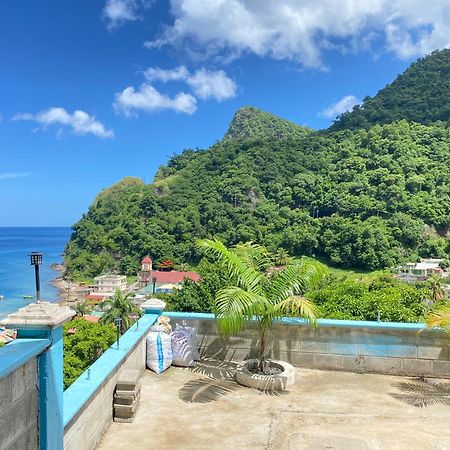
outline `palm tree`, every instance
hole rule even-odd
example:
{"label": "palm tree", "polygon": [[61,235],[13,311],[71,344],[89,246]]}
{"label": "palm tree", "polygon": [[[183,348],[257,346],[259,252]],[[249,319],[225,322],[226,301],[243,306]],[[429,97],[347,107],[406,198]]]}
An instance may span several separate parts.
{"label": "palm tree", "polygon": [[441,328],[448,334],[450,334],[450,303],[442,307],[437,308],[429,313],[426,317],[426,323],[429,328]]}
{"label": "palm tree", "polygon": [[117,289],[114,295],[110,298],[103,301],[100,305],[105,311],[104,315],[100,318],[100,323],[105,324],[113,323],[116,317],[122,318],[121,333],[125,332],[135,321],[133,316],[141,317],[142,313],[130,300],[131,293],[124,294],[120,289]]}
{"label": "palm tree", "polygon": [[432,303],[434,304],[441,300],[445,298],[445,293],[442,287],[441,281],[442,281],[441,277],[438,275],[432,275],[428,278],[427,282],[427,286],[430,292],[431,296]]}
{"label": "palm tree", "polygon": [[84,317],[82,316],[87,315],[91,312],[91,308],[87,305],[82,303],[77,303],[77,304],[74,309],[76,313],[76,317]]}
{"label": "palm tree", "polygon": [[271,259],[265,247],[250,243],[238,245],[229,250],[220,240],[207,240],[198,241],[198,246],[222,264],[229,277],[229,283],[215,294],[215,313],[221,334],[225,336],[235,334],[242,330],[246,322],[255,319],[258,325],[259,341],[259,369],[264,373],[267,367],[265,356],[267,334],[276,319],[280,319],[284,316],[291,316],[302,317],[312,324],[316,321],[315,305],[301,295],[305,292],[325,275],[327,269],[321,264],[305,258],[288,265],[282,270],[268,273],[266,269],[271,265]]}

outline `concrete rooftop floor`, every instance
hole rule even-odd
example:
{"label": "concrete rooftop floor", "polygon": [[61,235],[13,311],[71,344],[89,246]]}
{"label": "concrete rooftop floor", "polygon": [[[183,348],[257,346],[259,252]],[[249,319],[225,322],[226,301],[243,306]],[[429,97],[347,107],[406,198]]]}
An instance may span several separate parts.
{"label": "concrete rooftop floor", "polygon": [[[428,385],[416,379],[379,375],[297,369],[297,383],[290,391],[279,395],[270,395],[239,386],[232,379],[233,364],[211,360],[203,360],[194,369],[173,368],[158,376],[147,370],[142,378],[140,405],[134,422],[130,424],[114,423],[110,426],[98,448],[103,450],[136,449],[186,449],[190,450],[235,449],[337,449],[353,450],[376,449],[450,449],[450,381],[432,379]],[[410,404],[421,399],[425,399],[427,406],[417,407]]]}

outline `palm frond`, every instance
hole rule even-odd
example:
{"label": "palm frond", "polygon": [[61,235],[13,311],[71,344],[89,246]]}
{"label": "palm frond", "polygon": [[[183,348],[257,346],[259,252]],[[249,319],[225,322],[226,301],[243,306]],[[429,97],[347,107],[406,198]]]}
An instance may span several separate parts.
{"label": "palm frond", "polygon": [[273,301],[277,302],[297,294],[303,294],[317,283],[327,272],[326,267],[322,264],[305,258],[295,263],[289,265],[281,271],[273,275],[270,285],[270,291],[269,293]]}
{"label": "palm frond", "polygon": [[446,306],[436,309],[428,314],[426,318],[426,323],[429,328],[444,328],[446,331],[450,331],[450,305],[446,305]]}
{"label": "palm frond", "polygon": [[220,331],[222,335],[230,335],[235,334],[241,331],[246,320],[251,320],[256,316],[260,316],[264,314],[268,306],[271,307],[270,302],[265,298],[258,295],[253,292],[246,291],[241,288],[236,286],[222,289],[216,293],[216,299],[215,314],[218,321]]}
{"label": "palm frond", "polygon": [[260,286],[260,282],[264,278],[264,274],[255,269],[252,265],[247,264],[246,261],[234,252],[226,248],[224,244],[218,240],[205,239],[197,242],[197,246],[208,254],[212,255],[220,261],[224,263],[230,277],[235,279],[240,287],[246,290],[252,290],[262,295],[262,290]]}
{"label": "palm frond", "polygon": [[239,244],[234,247],[233,252],[237,255],[249,265],[258,271],[265,271],[267,267],[271,265],[272,259],[266,247],[250,242],[248,242],[243,244]]}
{"label": "palm frond", "polygon": [[312,302],[305,298],[300,296],[291,296],[286,299],[273,306],[276,317],[280,318],[284,316],[291,317],[301,317],[314,324],[316,323],[316,306]]}

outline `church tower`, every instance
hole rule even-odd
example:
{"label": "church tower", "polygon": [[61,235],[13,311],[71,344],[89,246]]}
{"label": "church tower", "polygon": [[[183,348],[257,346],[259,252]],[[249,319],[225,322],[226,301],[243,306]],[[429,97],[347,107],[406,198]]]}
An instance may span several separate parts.
{"label": "church tower", "polygon": [[152,270],[152,260],[149,256],[145,256],[141,262],[141,269],[138,274],[138,278],[139,284],[142,288],[148,285],[150,281]]}

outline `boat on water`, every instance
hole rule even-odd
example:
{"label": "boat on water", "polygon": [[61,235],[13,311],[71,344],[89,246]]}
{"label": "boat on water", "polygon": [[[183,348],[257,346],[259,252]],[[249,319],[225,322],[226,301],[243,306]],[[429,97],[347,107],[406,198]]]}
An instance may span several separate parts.
{"label": "boat on water", "polygon": [[32,295],[23,295],[23,298],[26,299],[34,299],[34,296]]}
{"label": "boat on water", "polygon": [[4,299],[4,295],[0,295],[0,301]]}

